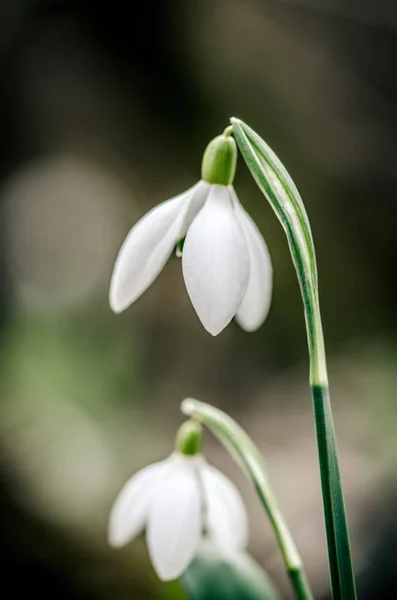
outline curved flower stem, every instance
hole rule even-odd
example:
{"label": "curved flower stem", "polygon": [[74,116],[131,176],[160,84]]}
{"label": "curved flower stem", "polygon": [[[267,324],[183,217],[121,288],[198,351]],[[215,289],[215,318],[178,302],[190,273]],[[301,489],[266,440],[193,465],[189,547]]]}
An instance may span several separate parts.
{"label": "curved flower stem", "polygon": [[266,511],[276,536],[277,541],[284,560],[285,564],[295,595],[298,600],[313,600],[313,598],[298,550],[282,514],[279,509],[275,495],[269,481],[266,476],[266,481],[263,481],[261,486],[255,485],[259,497]]}
{"label": "curved flower stem", "polygon": [[257,184],[269,202],[283,227],[286,234],[297,275],[303,299],[310,359],[310,376],[320,469],[331,583],[334,600],[356,600],[355,583],[339,466],[337,447],[328,388],[328,382],[325,350],[319,304],[317,270],[314,244],[309,221],[304,205],[296,186],[284,166],[274,152],[255,131],[239,119],[232,118],[233,133],[247,165]]}
{"label": "curved flower stem", "polygon": [[257,487],[256,488],[259,496],[272,524],[286,567],[289,578],[295,595],[298,600],[313,600],[313,598],[303,566],[301,558],[287,525],[282,515],[279,510],[273,493],[269,485],[268,493],[265,497]]}
{"label": "curved flower stem", "polygon": [[204,423],[218,438],[235,457],[254,485],[271,523],[297,600],[314,600],[305,574],[301,558],[286,522],[279,508],[276,497],[269,480],[263,458],[257,447],[245,431],[229,415],[211,405],[189,398],[182,402],[181,408],[184,414],[188,415]]}

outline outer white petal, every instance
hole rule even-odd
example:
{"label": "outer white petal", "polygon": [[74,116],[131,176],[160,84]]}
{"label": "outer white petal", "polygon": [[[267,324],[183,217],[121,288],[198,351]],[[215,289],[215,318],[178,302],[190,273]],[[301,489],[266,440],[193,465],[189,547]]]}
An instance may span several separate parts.
{"label": "outer white petal", "polygon": [[110,544],[115,547],[121,547],[127,543],[140,533],[145,524],[150,506],[157,486],[161,484],[163,476],[167,473],[167,466],[169,461],[166,460],[161,462],[153,464],[141,470],[132,477],[126,484],[121,491],[111,511],[110,515],[108,533],[108,539]]}
{"label": "outer white petal", "polygon": [[194,216],[195,212],[191,206],[201,209],[208,192],[208,184],[201,181],[181,195],[157,205],[140,219],[132,228],[128,234],[120,250],[116,260],[111,281],[109,299],[112,310],[117,313],[122,311],[142,295],[162,270],[178,240],[185,235],[189,222]]}
{"label": "outer white petal", "polygon": [[212,335],[216,335],[222,331],[235,315],[246,293],[249,275],[249,254],[244,235],[233,208],[228,187],[219,185],[212,185],[206,202],[188,230],[183,250],[182,263],[184,278],[187,290],[193,305],[203,325]]}
{"label": "outer white petal", "polygon": [[173,468],[162,488],[157,490],[156,498],[149,515],[147,529],[147,542],[152,562],[159,578],[166,581],[174,579],[181,575],[188,566],[196,553],[200,541],[202,530],[202,495],[200,491],[198,475],[195,469],[195,457],[189,458],[181,458],[175,461]]}
{"label": "outer white petal", "polygon": [[202,179],[196,184],[194,193],[190,198],[185,211],[183,221],[181,227],[181,234],[180,239],[185,236],[194,219],[203,207],[208,197],[212,185]]}
{"label": "outer white petal", "polygon": [[255,331],[264,321],[270,308],[272,292],[272,267],[269,253],[263,237],[250,216],[241,205],[233,188],[229,187],[232,195],[236,215],[243,230],[249,251],[250,259],[250,277],[246,293],[240,307],[237,312],[236,320],[243,329],[247,331]]}
{"label": "outer white petal", "polygon": [[242,499],[237,489],[231,481],[224,475],[220,471],[205,463],[201,470],[201,474],[204,490],[206,505],[206,524],[208,532],[211,536],[220,546],[233,551],[238,551],[242,550],[246,547],[248,540],[248,522],[246,510]]}

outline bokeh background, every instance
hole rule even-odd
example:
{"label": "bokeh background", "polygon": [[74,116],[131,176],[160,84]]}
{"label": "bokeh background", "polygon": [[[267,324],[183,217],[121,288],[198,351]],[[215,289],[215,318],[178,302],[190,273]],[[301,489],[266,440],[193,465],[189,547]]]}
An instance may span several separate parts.
{"label": "bokeh background", "polygon": [[[223,130],[232,114],[243,119],[259,132],[281,157],[302,193],[312,223],[319,264],[321,298],[333,401],[360,599],[397,598],[396,428],[397,340],[396,322],[397,208],[397,7],[394,0],[172,0],[103,3],[91,0],[2,0],[0,20],[1,84],[0,99],[0,416],[3,586],[22,598],[26,586],[43,598],[98,599],[184,599],[179,583],[159,584],[152,570],[143,538],[118,553],[109,549],[106,542],[107,515],[118,490],[135,470],[170,453],[180,420],[179,403],[191,395],[228,411],[251,433],[265,455],[273,482],[305,562],[317,599],[330,598],[314,431],[308,384],[308,362],[301,299],[283,231],[240,159],[235,184],[240,197],[266,237],[274,265],[274,296],[269,318],[257,333],[245,334],[233,323],[215,340],[202,329],[185,292],[179,260],[175,256],[150,290],[126,312],[117,317],[108,309],[108,286],[115,255],[129,227],[151,206],[186,189],[199,178],[201,155],[208,141]],[[206,437],[206,455],[239,485],[249,508],[252,535],[249,549],[287,597],[291,595],[276,545],[253,489],[209,433]]]}

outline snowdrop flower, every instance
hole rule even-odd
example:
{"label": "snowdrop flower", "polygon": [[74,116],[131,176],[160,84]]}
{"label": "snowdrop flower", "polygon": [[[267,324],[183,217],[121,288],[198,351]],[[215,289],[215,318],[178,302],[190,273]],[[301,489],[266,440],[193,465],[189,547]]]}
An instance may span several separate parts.
{"label": "snowdrop flower", "polygon": [[220,333],[234,316],[244,330],[253,331],[263,323],[270,305],[272,282],[272,268],[266,244],[256,225],[240,203],[232,185],[236,167],[237,149],[234,139],[230,136],[232,128],[227,128],[223,134],[210,142],[204,154],[202,166],[202,179],[186,192],[154,207],[133,226],[120,249],[115,265],[110,286],[110,304],[115,313],[123,311],[143,294],[159,274],[175,248],[181,249],[183,240],[182,263],[183,275],[188,294],[199,318],[206,329],[214,336]]}
{"label": "snowdrop flower", "polygon": [[123,546],[133,539],[146,527],[147,544],[152,563],[160,579],[171,580],[180,576],[192,561],[205,534],[221,548],[225,548],[230,552],[239,552],[244,549],[247,543],[247,517],[242,499],[234,485],[219,471],[208,464],[199,452],[202,434],[200,424],[188,420],[180,429],[177,436],[176,451],[164,461],[153,464],[139,471],[129,480],[120,493],[111,511],[109,523],[109,543],[115,547]]}

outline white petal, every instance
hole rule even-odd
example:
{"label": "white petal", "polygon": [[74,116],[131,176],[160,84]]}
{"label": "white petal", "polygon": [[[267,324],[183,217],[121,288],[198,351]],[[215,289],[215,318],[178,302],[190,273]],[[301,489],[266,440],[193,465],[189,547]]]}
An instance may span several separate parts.
{"label": "white petal", "polygon": [[231,191],[236,215],[243,230],[249,251],[250,259],[250,277],[246,293],[240,307],[237,312],[236,320],[243,329],[247,331],[255,331],[264,321],[270,308],[272,292],[272,267],[269,253],[263,237],[250,216],[241,205],[237,197],[233,188],[231,186]]}
{"label": "white petal", "polygon": [[160,579],[167,581],[179,577],[188,566],[194,557],[198,547],[202,531],[202,518],[201,514],[202,498],[200,491],[198,476],[193,465],[196,458],[183,458],[174,464],[172,472],[168,474],[166,481],[161,489],[157,489],[156,498],[149,515],[147,529],[147,540],[149,551],[153,565]]}
{"label": "white petal", "polygon": [[179,239],[185,235],[189,223],[187,217],[194,218],[194,213],[191,209],[192,205],[199,210],[204,202],[208,192],[208,185],[201,181],[181,195],[157,205],[140,219],[132,228],[126,238],[120,250],[115,264],[110,287],[110,305],[114,312],[121,312],[142,295],[160,273]]}
{"label": "white petal", "polygon": [[203,325],[212,335],[216,335],[222,331],[235,315],[244,297],[247,288],[249,275],[249,256],[246,242],[232,205],[228,187],[219,185],[212,185],[206,202],[188,230],[183,250],[182,263],[184,278],[187,290],[193,305]]}
{"label": "white petal", "polygon": [[197,215],[203,207],[208,197],[211,188],[211,184],[201,179],[195,187],[195,193],[191,195],[191,199],[188,204],[184,213],[184,219],[183,219],[181,235],[180,239],[185,235]]}
{"label": "white petal", "polygon": [[220,546],[235,551],[243,550],[246,546],[248,541],[248,526],[246,510],[242,499],[237,489],[231,481],[219,471],[210,465],[205,465],[201,471],[201,475],[203,483],[206,506],[206,524],[210,535]]}
{"label": "white petal", "polygon": [[167,468],[168,460],[153,464],[141,470],[132,477],[126,484],[121,491],[111,511],[109,522],[108,537],[109,543],[115,547],[121,547],[133,539],[144,527],[148,513],[157,485],[161,484],[163,475],[167,472]]}

